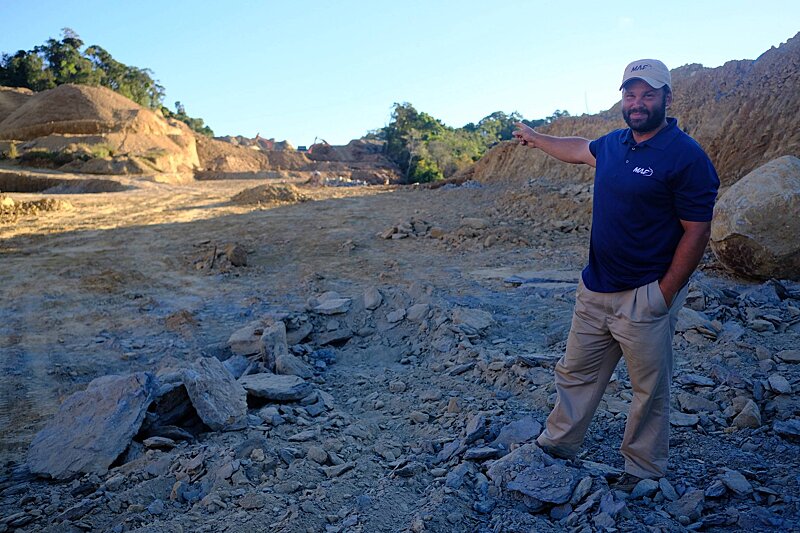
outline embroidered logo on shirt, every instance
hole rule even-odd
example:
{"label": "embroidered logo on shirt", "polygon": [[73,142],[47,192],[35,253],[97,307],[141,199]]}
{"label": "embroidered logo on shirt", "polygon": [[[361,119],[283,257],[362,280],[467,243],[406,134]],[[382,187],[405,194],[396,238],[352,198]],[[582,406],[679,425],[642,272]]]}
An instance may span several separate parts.
{"label": "embroidered logo on shirt", "polygon": [[652,168],[635,167],[632,172],[640,174],[644,176],[652,176],[654,172]]}

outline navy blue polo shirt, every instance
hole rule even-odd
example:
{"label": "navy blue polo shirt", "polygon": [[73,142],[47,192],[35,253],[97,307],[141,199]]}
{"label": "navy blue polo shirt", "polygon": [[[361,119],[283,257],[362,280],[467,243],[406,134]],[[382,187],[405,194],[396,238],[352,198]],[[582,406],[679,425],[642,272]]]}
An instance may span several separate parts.
{"label": "navy blue polo shirt", "polygon": [[677,245],[684,232],[680,221],[711,221],[719,183],[718,177],[711,161],[696,141],[678,128],[676,118],[667,118],[668,125],[650,139],[637,145],[630,129],[617,130],[591,142],[589,147],[596,160],[593,206],[593,219],[591,232],[589,262],[582,275],[585,286],[595,292],[615,292],[636,288],[662,278],[670,266]]}

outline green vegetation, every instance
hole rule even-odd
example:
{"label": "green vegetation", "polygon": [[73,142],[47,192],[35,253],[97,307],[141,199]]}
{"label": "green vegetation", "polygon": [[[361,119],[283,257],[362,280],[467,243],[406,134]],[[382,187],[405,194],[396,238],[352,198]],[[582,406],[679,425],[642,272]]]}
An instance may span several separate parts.
{"label": "green vegetation", "polygon": [[173,113],[163,106],[165,90],[152,76],[152,70],[126,65],[114,59],[109,52],[97,45],[90,46],[81,51],[84,44],[76,32],[64,27],[61,40],[50,38],[45,43],[30,50],[20,50],[13,54],[3,53],[0,57],[0,86],[23,87],[39,92],[67,83],[107,87],[143,106],[152,109],[160,109],[164,115],[183,121],[193,130],[206,135],[213,136],[211,129],[200,119],[187,116],[182,108]]}
{"label": "green vegetation", "polygon": [[176,101],[175,104],[176,112],[172,112],[166,106],[161,106],[160,109],[165,118],[172,118],[185,123],[194,131],[209,137],[213,137],[214,134],[210,127],[204,124],[203,118],[193,118],[187,115],[184,107],[180,101]]}
{"label": "green vegetation", "polygon": [[395,103],[389,125],[371,133],[368,137],[385,141],[385,154],[398,165],[409,183],[423,183],[451,177],[477,160],[492,146],[498,142],[511,139],[516,122],[522,122],[534,127],[549,123],[557,118],[570,115],[565,111],[557,111],[547,119],[525,120],[516,112],[509,114],[499,111],[486,116],[476,124],[470,123],[461,128],[450,128],[427,113],[418,111],[409,103]]}

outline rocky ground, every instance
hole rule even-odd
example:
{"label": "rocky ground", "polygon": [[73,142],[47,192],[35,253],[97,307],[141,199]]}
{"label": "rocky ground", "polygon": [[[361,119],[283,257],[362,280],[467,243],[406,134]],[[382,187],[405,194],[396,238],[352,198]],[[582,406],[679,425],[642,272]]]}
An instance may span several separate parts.
{"label": "rocky ground", "polygon": [[[591,186],[538,180],[521,185],[470,182],[436,189],[310,186],[241,192],[269,182],[220,180],[180,185],[118,180],[109,192],[57,195],[70,209],[13,209],[55,194],[11,193],[0,220],[0,347],[2,351],[0,531],[438,531],[800,531],[800,365],[800,285],[787,281],[745,282],[728,277],[709,254],[695,277],[676,333],[670,471],[665,479],[643,482],[628,495],[612,488],[623,462],[618,453],[631,391],[624,364],[617,369],[577,460],[565,461],[544,455],[533,443],[554,400],[551,370],[564,348],[577,279],[587,251]],[[70,456],[77,430],[108,423],[104,441],[85,453]]]}

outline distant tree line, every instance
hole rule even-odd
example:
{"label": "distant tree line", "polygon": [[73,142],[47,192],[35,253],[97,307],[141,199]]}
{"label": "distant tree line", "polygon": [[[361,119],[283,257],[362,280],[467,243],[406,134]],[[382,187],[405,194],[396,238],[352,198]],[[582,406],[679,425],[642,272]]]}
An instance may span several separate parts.
{"label": "distant tree line", "polygon": [[68,83],[107,87],[145,107],[161,111],[163,115],[182,121],[195,131],[213,137],[213,131],[203,123],[203,119],[188,117],[183,106],[176,102],[176,112],[171,111],[163,105],[165,90],[152,76],[151,69],[129,66],[115,60],[108,51],[97,45],[88,46],[82,51],[84,44],[76,32],[69,28],[63,28],[61,41],[52,38],[30,50],[20,50],[13,54],[3,53],[0,57],[0,86],[25,87],[37,92]]}
{"label": "distant tree line", "polygon": [[370,133],[367,137],[385,141],[385,154],[398,165],[409,183],[430,182],[450,177],[480,159],[487,150],[498,142],[511,139],[516,123],[521,122],[533,127],[549,123],[562,116],[569,116],[568,112],[559,110],[545,119],[527,120],[515,112],[508,114],[498,111],[486,116],[477,123],[470,123],[460,128],[449,127],[427,113],[418,111],[409,103],[395,103],[390,123],[385,127]]}

